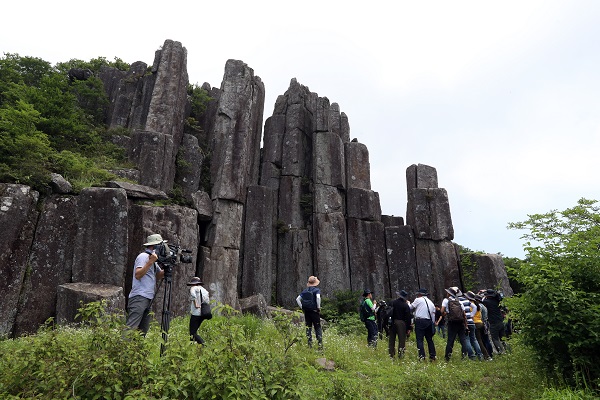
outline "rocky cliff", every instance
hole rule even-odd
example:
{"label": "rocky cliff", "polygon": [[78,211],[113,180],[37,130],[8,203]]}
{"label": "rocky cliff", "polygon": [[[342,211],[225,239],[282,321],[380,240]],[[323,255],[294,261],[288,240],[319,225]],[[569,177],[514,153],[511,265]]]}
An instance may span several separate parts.
{"label": "rocky cliff", "polygon": [[[428,288],[436,302],[442,301],[445,286],[466,287],[454,234],[447,191],[438,187],[436,169],[425,165],[411,165],[405,170],[408,196],[406,218],[382,215],[378,193],[371,189],[368,148],[351,137],[348,117],[333,103],[292,79],[288,90],[278,97],[272,115],[265,120],[263,136],[264,85],[254,71],[241,61],[227,60],[220,89],[204,84],[212,99],[200,119],[201,132],[188,132],[183,124],[190,112],[186,49],[179,43],[168,39],[156,54],[152,67],[138,61],[126,72],[106,68],[99,73],[111,103],[106,112],[106,125],[126,129],[132,134],[117,138],[136,168],[116,172],[139,183],[107,182],[105,187],[87,188],[77,195],[69,193],[69,185],[51,185],[55,193],[43,197],[24,185],[0,184],[0,220],[5,234],[0,246],[0,290],[3,294],[0,304],[0,335],[16,336],[34,331],[50,316],[62,322],[71,321],[80,302],[106,298],[113,307],[124,308],[131,283],[133,262],[146,236],[153,232],[192,251],[192,264],[178,264],[173,271],[172,314],[185,315],[188,309],[186,280],[195,275],[202,277],[213,299],[239,308],[239,300],[259,293],[272,304],[294,308],[296,295],[304,288],[309,274],[320,277],[323,296],[331,296],[338,290],[371,288],[378,298],[392,298],[400,288],[414,293],[420,286]],[[470,258],[468,277],[475,277],[478,288],[501,287],[506,295],[512,294],[501,257],[493,255],[478,255]],[[191,206],[157,205],[177,185]],[[160,314],[163,293],[160,289],[153,307]]]}

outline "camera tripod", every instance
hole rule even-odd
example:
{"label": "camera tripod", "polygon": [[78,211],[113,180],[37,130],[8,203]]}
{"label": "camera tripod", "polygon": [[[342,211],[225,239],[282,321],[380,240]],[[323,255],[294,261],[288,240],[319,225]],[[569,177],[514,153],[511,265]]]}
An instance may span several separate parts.
{"label": "camera tripod", "polygon": [[172,265],[167,263],[162,265],[164,272],[164,278],[163,280],[165,284],[164,290],[163,303],[161,326],[162,338],[163,340],[161,344],[160,355],[162,357],[165,351],[168,338],[168,333],[170,326],[171,317],[170,310],[172,291]]}

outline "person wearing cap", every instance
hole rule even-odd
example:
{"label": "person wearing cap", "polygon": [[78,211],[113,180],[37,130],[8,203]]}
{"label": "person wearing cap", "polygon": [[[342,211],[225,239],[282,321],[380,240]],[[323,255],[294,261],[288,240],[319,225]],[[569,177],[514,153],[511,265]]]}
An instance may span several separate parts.
{"label": "person wearing cap", "polygon": [[436,360],[436,349],[433,341],[435,314],[435,306],[432,301],[427,298],[428,292],[426,288],[422,288],[417,291],[417,296],[413,302],[410,305],[411,310],[414,310],[415,318],[415,333],[419,359],[424,361],[425,357],[424,338],[427,342],[428,346],[429,357],[431,361]]}
{"label": "person wearing cap", "polygon": [[468,338],[467,342],[470,346],[471,351],[469,354],[469,359],[476,359],[483,360],[484,356],[478,341],[476,337],[476,328],[474,320],[474,316],[479,310],[479,309],[475,301],[474,293],[472,291],[468,291],[459,300],[465,304],[466,315],[467,319],[467,334]]}
{"label": "person wearing cap", "polygon": [[503,354],[505,351],[504,343],[500,339],[504,332],[504,318],[500,306],[501,296],[493,289],[487,289],[484,293],[484,298],[483,303],[486,307],[488,312],[488,318],[490,335],[495,349],[499,354]]}
{"label": "person wearing cap", "polygon": [[368,333],[367,338],[367,342],[369,347],[376,348],[377,344],[378,329],[377,327],[375,314],[378,308],[377,306],[377,302],[373,300],[373,293],[369,289],[365,289],[363,293],[363,301],[360,307],[367,311],[367,315],[366,319],[364,323]]}
{"label": "person wearing cap", "polygon": [[312,347],[312,328],[314,327],[316,339],[317,339],[319,349],[322,350],[323,346],[322,339],[322,332],[320,312],[321,308],[321,296],[320,289],[317,287],[320,283],[319,279],[315,276],[310,276],[308,279],[307,286],[296,299],[297,304],[301,307],[305,318],[306,332],[309,347]]}
{"label": "person wearing cap", "polygon": [[392,321],[389,338],[389,354],[392,359],[396,355],[395,347],[396,335],[398,338],[398,349],[397,354],[399,358],[404,357],[406,338],[412,329],[411,322],[412,317],[410,307],[407,300],[408,294],[405,290],[402,290],[397,293],[398,297],[395,301],[392,302]]}
{"label": "person wearing cap", "polygon": [[157,264],[158,257],[155,251],[156,246],[162,243],[166,243],[159,234],[150,234],[143,245],[146,249],[137,256],[134,263],[132,285],[128,298],[126,325],[131,329],[139,329],[145,337],[149,327],[150,318],[149,315],[151,305],[154,298],[156,281],[163,278],[164,272]]}
{"label": "person wearing cap", "polygon": [[487,350],[484,339],[484,336],[488,337],[485,332],[485,327],[482,316],[484,307],[481,302],[481,297],[470,290],[466,295],[470,300],[476,304],[477,310],[473,316],[473,320],[475,327],[475,336],[478,343],[481,351],[485,360],[490,360],[491,357]]}
{"label": "person wearing cap", "polygon": [[212,318],[212,315],[208,316],[203,316],[201,313],[201,308],[202,304],[209,304],[209,293],[202,285],[203,283],[199,277],[193,277],[187,284],[190,288],[190,313],[191,311],[189,327],[190,340],[195,341],[199,344],[204,345],[204,341],[197,333],[198,330],[202,322],[206,319]]}
{"label": "person wearing cap", "polygon": [[447,324],[447,342],[445,350],[445,356],[446,362],[450,360],[456,336],[458,335],[461,346],[461,350],[463,358],[467,356],[469,352],[468,349],[466,332],[467,328],[466,311],[465,313],[464,304],[459,301],[459,297],[463,293],[456,287],[452,287],[445,289],[447,296],[442,302],[441,310],[443,315],[447,315],[449,311],[449,301],[458,301],[462,310],[462,320],[456,320],[456,321],[448,319]]}

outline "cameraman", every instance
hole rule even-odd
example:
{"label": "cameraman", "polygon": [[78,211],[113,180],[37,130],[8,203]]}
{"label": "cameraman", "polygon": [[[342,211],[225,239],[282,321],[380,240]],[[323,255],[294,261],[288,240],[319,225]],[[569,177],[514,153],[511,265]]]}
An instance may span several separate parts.
{"label": "cameraman", "polygon": [[138,255],[134,263],[134,268],[131,292],[129,294],[127,312],[127,320],[126,325],[132,329],[138,328],[145,336],[149,328],[150,317],[149,316],[150,309],[155,293],[155,289],[156,281],[162,279],[164,275],[164,271],[160,268],[156,262],[158,258],[154,250],[156,246],[162,243],[166,243],[159,234],[151,234],[147,238],[144,251]]}

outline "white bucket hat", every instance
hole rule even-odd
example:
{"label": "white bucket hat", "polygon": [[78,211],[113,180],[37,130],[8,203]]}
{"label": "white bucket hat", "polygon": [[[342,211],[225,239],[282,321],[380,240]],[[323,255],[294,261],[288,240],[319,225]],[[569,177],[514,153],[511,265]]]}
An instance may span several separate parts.
{"label": "white bucket hat", "polygon": [[166,243],[167,241],[162,239],[161,235],[159,234],[152,234],[147,237],[147,243],[142,244],[145,246],[156,245],[164,242]]}

